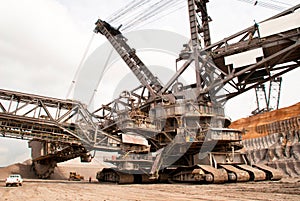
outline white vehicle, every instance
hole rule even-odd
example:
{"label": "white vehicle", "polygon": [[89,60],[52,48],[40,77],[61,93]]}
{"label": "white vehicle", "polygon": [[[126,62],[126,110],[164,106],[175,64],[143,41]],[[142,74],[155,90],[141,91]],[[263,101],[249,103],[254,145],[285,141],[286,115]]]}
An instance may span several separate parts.
{"label": "white vehicle", "polygon": [[8,185],[12,186],[14,185],[18,186],[22,186],[23,180],[21,176],[22,175],[17,174],[13,174],[9,176],[6,180],[6,186],[10,186]]}

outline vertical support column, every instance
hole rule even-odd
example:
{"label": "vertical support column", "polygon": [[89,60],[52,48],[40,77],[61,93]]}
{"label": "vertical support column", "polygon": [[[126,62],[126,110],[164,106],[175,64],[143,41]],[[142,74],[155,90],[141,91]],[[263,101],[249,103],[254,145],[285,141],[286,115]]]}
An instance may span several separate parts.
{"label": "vertical support column", "polygon": [[259,113],[263,112],[264,109],[268,110],[269,109],[268,106],[268,100],[265,88],[265,86],[266,85],[262,84],[255,87],[256,98],[257,108],[257,113]]}
{"label": "vertical support column", "polygon": [[33,140],[28,143],[28,144],[31,149],[31,156],[33,160],[45,155],[46,150],[45,149],[46,146],[45,145],[46,142],[44,141],[39,141]]}
{"label": "vertical support column", "polygon": [[191,39],[193,48],[195,46],[201,45],[199,44],[198,31],[198,24],[196,14],[196,9],[195,0],[188,0],[188,7],[189,17],[190,25]]}
{"label": "vertical support column", "polygon": [[211,45],[211,40],[210,36],[209,23],[210,19],[208,15],[207,8],[206,4],[210,1],[208,0],[196,0],[197,8],[198,6],[197,12],[200,12],[201,14],[202,25],[200,29],[200,33],[203,32],[204,42],[204,46],[206,47],[210,45]]}
{"label": "vertical support column", "polygon": [[[204,33],[202,37],[204,42],[204,46],[206,47],[210,45],[211,45],[211,41],[209,27],[209,22],[210,20],[207,11],[207,9],[206,4],[210,1],[208,0],[188,0],[188,8],[190,25],[191,39],[193,55],[193,57],[195,64],[196,80],[197,88],[201,89],[203,87],[202,84],[203,80],[201,77],[201,67],[199,63],[199,58],[201,45],[200,38],[200,33]],[[201,19],[201,22],[197,21]]]}
{"label": "vertical support column", "polygon": [[281,89],[282,77],[277,77],[271,80],[270,81],[269,91],[267,103],[268,110],[274,110],[279,108],[279,103],[280,99]]}
{"label": "vertical support column", "polygon": [[202,87],[201,86],[201,80],[200,69],[199,60],[198,56],[199,54],[200,43],[198,35],[198,23],[196,15],[196,7],[195,0],[188,0],[188,7],[190,26],[191,40],[193,52],[194,60],[195,64],[196,82],[198,88]]}

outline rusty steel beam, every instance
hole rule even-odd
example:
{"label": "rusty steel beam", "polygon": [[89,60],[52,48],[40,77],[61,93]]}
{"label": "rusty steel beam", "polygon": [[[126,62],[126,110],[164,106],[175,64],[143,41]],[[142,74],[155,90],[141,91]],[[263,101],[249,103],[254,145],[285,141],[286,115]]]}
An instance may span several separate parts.
{"label": "rusty steel beam", "polygon": [[[90,149],[100,149],[117,150],[104,142],[103,143],[103,138],[109,138],[114,140],[120,142],[119,138],[103,132],[99,127],[98,123],[93,120],[95,117],[86,110],[86,106],[77,101],[59,99],[11,91],[0,89],[0,103],[1,107],[0,118],[0,136],[28,140],[40,140],[44,141],[83,145]],[[101,141],[101,145],[97,143]]]}

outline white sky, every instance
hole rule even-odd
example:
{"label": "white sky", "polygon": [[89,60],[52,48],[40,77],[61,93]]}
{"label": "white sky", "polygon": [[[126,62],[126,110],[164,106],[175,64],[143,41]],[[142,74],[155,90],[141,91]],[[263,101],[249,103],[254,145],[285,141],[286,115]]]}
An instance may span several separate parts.
{"label": "white sky", "polygon": [[[113,12],[125,5],[125,0],[32,0],[0,0],[0,71],[1,77],[0,88],[60,98],[65,98],[86,46],[91,37],[94,24],[98,17],[105,19]],[[234,0],[211,0],[208,6],[209,14],[213,20],[210,25],[213,43],[252,25],[254,21],[259,22],[279,12]],[[23,141],[0,138],[0,166],[28,159],[31,151],[27,148],[27,142]],[[186,9],[182,9],[142,28],[151,28],[169,30],[189,37],[188,20]],[[255,109],[255,101],[254,92],[250,91],[228,102],[226,110],[227,115],[235,119],[249,115],[251,111]],[[300,70],[298,69],[284,75],[283,80],[281,106],[287,106],[299,102],[300,98],[293,91],[300,91],[300,86],[297,80],[300,74]],[[106,40],[100,35],[95,37],[92,46],[93,50]],[[294,5],[300,2],[296,0],[287,0],[283,2]]]}

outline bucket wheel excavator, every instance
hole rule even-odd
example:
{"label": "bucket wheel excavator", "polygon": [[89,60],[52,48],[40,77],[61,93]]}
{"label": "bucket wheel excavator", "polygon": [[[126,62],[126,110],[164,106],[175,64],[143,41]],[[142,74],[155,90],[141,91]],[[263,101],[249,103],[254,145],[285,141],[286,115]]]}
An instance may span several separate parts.
{"label": "bucket wheel excavator", "polygon": [[[126,42],[127,40],[120,31],[101,19],[96,22],[95,32],[104,35],[140,82],[143,89],[139,92],[139,88],[128,93],[125,109],[116,111],[117,120],[111,120],[112,124],[105,129],[116,130],[122,133],[122,141],[132,145],[124,149],[118,158],[106,161],[115,164],[115,168],[107,168],[97,173],[98,181],[108,181],[122,183],[165,181],[219,183],[241,181],[277,180],[281,178],[281,173],[277,170],[262,164],[251,164],[245,153],[241,151],[241,131],[228,128],[230,121],[224,114],[223,105],[225,101],[238,95],[299,66],[299,32],[295,30],[290,30],[280,34],[262,35],[257,24],[217,43],[211,44],[208,23],[209,19],[206,6],[208,0],[188,0],[188,5],[191,39],[176,61],[184,60],[184,63],[166,85],[161,84],[158,80],[138,57],[133,49]],[[263,54],[254,64],[246,66],[235,66],[226,62],[226,57],[255,49],[261,49]],[[176,82],[185,70],[191,66],[195,68],[196,83],[186,86]],[[294,12],[300,5],[293,8],[271,18],[266,21],[274,20]],[[221,92],[226,84],[230,84],[233,89]],[[284,37],[295,39],[292,43]],[[205,46],[201,47],[200,38]],[[149,92],[145,97],[145,89]],[[117,127],[115,121],[119,122]]]}
{"label": "bucket wheel excavator", "polygon": [[[111,168],[105,168],[97,173],[97,179],[101,181],[123,183],[174,182],[209,183],[239,182],[282,179],[280,171],[263,164],[252,164],[243,150],[241,130],[228,128],[231,122],[224,114],[224,102],[300,66],[300,37],[299,26],[278,33],[263,35],[256,24],[219,42],[211,44],[209,29],[209,18],[206,5],[209,0],[187,0],[191,37],[176,61],[183,63],[167,83],[163,84],[150,70],[137,55],[135,50],[127,44],[127,40],[120,31],[101,19],[96,22],[95,32],[104,35],[139,81],[141,85],[130,91],[124,91],[120,97],[90,113],[85,105],[76,101],[58,99],[4,90],[0,90],[0,131],[3,137],[11,137],[30,141],[35,172],[42,178],[49,177],[57,163],[78,157],[87,162],[92,159],[91,150],[118,152],[118,156],[105,161],[115,165]],[[259,48],[263,54],[259,57],[255,63],[244,66],[236,66],[225,58]],[[186,85],[178,82],[178,78],[189,68],[193,68],[195,72],[196,83]],[[293,14],[300,6],[300,4],[265,21],[270,22]]]}

